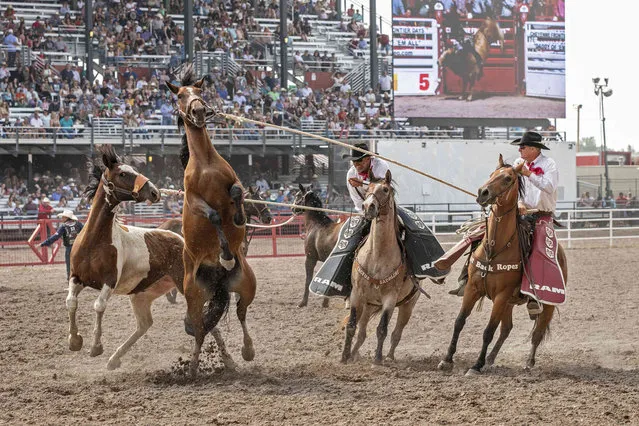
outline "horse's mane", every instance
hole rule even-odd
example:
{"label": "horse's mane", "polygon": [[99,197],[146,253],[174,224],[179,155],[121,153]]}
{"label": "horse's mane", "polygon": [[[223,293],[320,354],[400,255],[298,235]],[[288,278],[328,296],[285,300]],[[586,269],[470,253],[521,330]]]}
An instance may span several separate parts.
{"label": "horse's mane", "polygon": [[197,80],[195,75],[195,71],[192,63],[186,63],[183,68],[180,75],[180,82],[181,86],[191,86],[196,83]]}
{"label": "horse's mane", "polygon": [[98,154],[93,158],[88,158],[87,165],[89,172],[89,182],[83,194],[87,201],[91,202],[96,193],[99,186],[102,175],[106,169],[102,158],[105,157],[113,163],[121,163],[122,161],[111,145],[102,145],[97,147]]}
{"label": "horse's mane", "polygon": [[[525,196],[525,190],[524,179],[523,175],[519,174],[517,174],[518,180],[518,189],[519,197],[521,198]],[[502,166],[505,167],[509,167],[514,169],[514,167],[510,164],[506,164],[506,163]]]}
{"label": "horse's mane", "polygon": [[[309,207],[324,208],[323,204],[321,200],[317,194],[309,189],[308,189],[306,194],[304,194],[305,201],[308,194],[310,202],[304,204]],[[309,214],[313,216],[319,223],[323,225],[335,222],[324,212],[320,211],[308,210]]]}

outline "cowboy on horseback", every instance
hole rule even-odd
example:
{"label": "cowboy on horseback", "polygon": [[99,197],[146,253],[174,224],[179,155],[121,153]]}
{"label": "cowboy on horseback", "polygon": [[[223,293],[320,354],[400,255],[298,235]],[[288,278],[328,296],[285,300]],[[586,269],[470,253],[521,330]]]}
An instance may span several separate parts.
{"label": "cowboy on horseback", "polygon": [[[541,221],[552,230],[552,217],[556,209],[557,193],[559,174],[557,165],[553,159],[543,154],[541,150],[550,150],[547,146],[543,144],[541,135],[535,132],[526,132],[522,137],[515,140],[510,144],[518,146],[520,158],[515,161],[513,167],[525,163],[520,172],[523,177],[524,187],[524,195],[519,197],[518,210],[523,219],[531,223],[533,232],[537,224]],[[463,269],[459,279],[459,287],[448,294],[463,296],[468,279],[468,257],[467,263]],[[532,295],[527,306],[531,317],[541,313],[541,306],[538,302],[536,295]],[[548,242],[549,248],[556,248],[556,242]],[[476,234],[475,240],[483,236],[483,232]],[[478,244],[473,244],[471,252],[475,249]],[[547,237],[554,239],[554,232]],[[526,214],[530,210],[534,210],[533,214]],[[531,251],[532,256],[535,251],[534,246]],[[443,266],[450,266],[448,261]],[[524,274],[524,280],[529,279]]]}
{"label": "cowboy on horseback", "polygon": [[[351,287],[351,270],[355,252],[370,230],[370,222],[363,217],[358,215],[347,220],[340,231],[337,243],[333,250],[313,279],[310,288],[314,293],[326,296],[349,296]],[[444,252],[440,244],[427,226],[411,211],[398,206],[397,212],[401,225],[400,234],[409,265],[409,274],[419,280],[424,278],[439,279],[447,275],[449,271],[440,271],[434,268],[433,263]],[[353,162],[347,173],[347,185],[349,193],[357,212],[361,211],[371,179],[384,177],[389,169],[389,165],[386,161],[355,149],[350,154],[346,154],[342,157]],[[368,146],[365,142],[353,145],[357,148],[368,151]]]}

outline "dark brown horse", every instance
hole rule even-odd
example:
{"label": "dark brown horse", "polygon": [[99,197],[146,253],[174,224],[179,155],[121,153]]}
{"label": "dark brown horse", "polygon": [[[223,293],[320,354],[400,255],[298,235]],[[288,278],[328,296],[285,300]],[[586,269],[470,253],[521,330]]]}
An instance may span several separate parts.
{"label": "dark brown horse", "polygon": [[[337,243],[340,228],[344,224],[333,221],[325,212],[320,211],[297,209],[293,208],[293,212],[297,214],[303,214],[306,234],[304,246],[306,258],[305,264],[306,276],[302,301],[298,304],[298,308],[307,306],[309,294],[309,286],[313,276],[315,267],[318,261],[325,261]],[[312,191],[310,185],[307,189],[301,184],[299,184],[299,191],[296,196],[293,204],[310,207],[322,208],[323,206],[319,196]],[[328,306],[328,298],[324,298],[322,304],[323,308]]]}
{"label": "dark brown horse", "polygon": [[[342,362],[359,359],[359,349],[366,338],[367,324],[372,316],[381,311],[381,316],[377,331],[378,342],[374,360],[375,364],[381,364],[383,346],[394,309],[398,307],[398,318],[391,339],[391,347],[387,357],[393,361],[395,350],[400,340],[404,328],[411,316],[414,307],[419,297],[419,293],[413,279],[408,273],[405,253],[399,242],[399,226],[395,202],[395,192],[391,184],[391,172],[387,171],[384,179],[371,179],[362,207],[366,219],[371,221],[370,233],[364,243],[357,250],[352,269],[352,291],[350,297],[351,307],[349,320],[347,326],[342,358]],[[358,327],[358,336],[351,353],[351,341]]]}
{"label": "dark brown horse", "polygon": [[489,54],[491,43],[499,41],[502,54],[504,50],[504,37],[496,21],[489,17],[487,17],[475,34],[473,38],[473,46],[475,53],[470,49],[466,48],[460,51],[455,47],[448,48],[442,54],[438,60],[440,67],[448,67],[463,80],[462,91],[459,99],[462,100],[472,101],[474,84],[481,78],[483,71],[483,67]]}
{"label": "dark brown horse", "polygon": [[[267,225],[272,222],[272,214],[267,205],[254,203],[244,200],[244,207],[248,222],[250,223],[256,220],[262,224]],[[166,229],[183,236],[182,231],[182,218],[174,218],[166,221],[159,225],[157,229]],[[259,190],[253,190],[253,188],[249,186],[248,194],[250,199],[257,200],[265,200]],[[170,303],[176,303],[177,289],[173,289],[165,296]],[[243,247],[244,254],[246,257],[249,248],[250,240],[247,232]]]}
{"label": "dark brown horse", "polygon": [[187,303],[186,332],[196,337],[190,367],[192,377],[197,374],[201,349],[206,333],[214,330],[221,317],[227,312],[230,301],[229,291],[237,293],[239,297],[237,304],[237,316],[242,326],[244,337],[242,356],[247,361],[253,360],[255,352],[246,322],[247,309],[254,299],[256,287],[256,279],[242,251],[246,220],[243,207],[243,188],[235,172],[225,159],[218,153],[211,141],[206,125],[210,109],[201,96],[204,80],[194,81],[193,68],[190,63],[182,73],[181,88],[167,82],[168,87],[177,97],[179,124],[184,124],[186,148],[189,154],[189,159],[185,169],[184,182],[185,193],[182,230],[185,238],[184,257],[184,293]]}
{"label": "dark brown horse", "polygon": [[128,295],[137,321],[137,329],[117,350],[108,361],[107,369],[119,368],[121,358],[139,338],[145,334],[152,324],[151,304],[154,300],[177,286],[181,288],[184,272],[182,261],[183,239],[172,232],[121,225],[116,219],[115,210],[119,202],[132,200],[137,202],[146,201],[157,202],[160,198],[159,190],[146,178],[129,165],[123,164],[111,146],[98,147],[102,159],[96,159],[92,165],[92,179],[84,194],[92,203],[86,224],[75,241],[71,253],[71,270],[68,294],[66,301],[69,317],[69,346],[72,351],[79,351],[84,343],[76,325],[77,296],[84,287],[91,287],[101,292],[94,304],[96,318],[91,356],[100,355],[103,351],[101,339],[102,331],[102,318],[111,294]]}
{"label": "dark brown horse", "polygon": [[[518,295],[522,277],[522,266],[512,270],[485,273],[471,261],[468,267],[469,279],[465,290],[461,309],[455,322],[453,336],[446,357],[439,364],[439,369],[450,370],[453,365],[453,356],[456,351],[459,335],[476,302],[486,295],[494,302],[489,322],[483,334],[483,345],[478,359],[467,375],[479,374],[484,366],[493,364],[498,353],[512,328],[512,312],[514,305],[524,303]],[[492,173],[489,180],[479,188],[477,202],[484,207],[491,205],[491,213],[488,218],[487,229],[481,244],[472,255],[477,259],[490,259],[490,265],[522,265],[517,226],[518,210],[517,206],[519,193],[523,190],[520,173],[523,163],[514,168],[504,163],[501,154],[497,169]],[[527,362],[526,369],[534,367],[536,351],[548,329],[555,309],[555,305],[543,305],[543,312],[536,318],[532,335],[532,346]],[[564,281],[567,282],[567,263],[563,248],[558,246],[557,259],[564,275]],[[501,333],[490,354],[486,359],[487,350],[497,328],[501,323]]]}

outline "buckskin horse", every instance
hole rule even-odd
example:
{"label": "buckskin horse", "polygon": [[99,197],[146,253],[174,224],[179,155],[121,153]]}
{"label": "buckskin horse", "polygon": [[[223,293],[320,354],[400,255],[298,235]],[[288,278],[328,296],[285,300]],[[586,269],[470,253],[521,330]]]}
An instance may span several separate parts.
{"label": "buckskin horse", "polygon": [[[245,214],[249,223],[256,219],[262,224],[267,225],[271,223],[273,218],[270,210],[267,205],[254,203],[245,200],[244,203]],[[176,233],[182,236],[182,218],[172,218],[174,219],[169,219],[158,226],[158,229],[166,229]],[[250,185],[249,187],[248,194],[250,199],[257,200],[264,200],[263,194],[258,189],[254,190]],[[165,296],[170,303],[176,303],[177,289],[173,289]],[[246,233],[243,248],[244,255],[247,255],[248,250],[251,238]]]}
{"label": "buckskin horse", "polygon": [[[419,296],[417,285],[408,273],[405,253],[399,241],[399,227],[394,196],[395,191],[391,184],[391,172],[387,171],[383,179],[372,178],[362,206],[365,218],[372,221],[369,235],[356,253],[352,271],[352,289],[350,297],[350,315],[346,328],[345,342],[341,361],[345,363],[351,358],[355,360],[359,358],[359,349],[366,337],[366,328],[371,316],[381,311],[381,316],[377,331],[378,342],[374,360],[375,364],[382,364],[382,351],[388,328],[394,309],[398,306],[398,317],[395,328],[391,336],[391,347],[386,357],[394,361],[394,352],[400,340],[404,328],[408,322]],[[351,352],[352,340],[357,327],[358,335]]]}
{"label": "buckskin horse", "polygon": [[[468,370],[467,375],[479,374],[485,365],[492,365],[513,326],[512,317],[513,306],[525,302],[519,295],[523,267],[518,228],[518,195],[524,188],[520,173],[523,163],[515,167],[505,164],[500,154],[498,168],[492,173],[488,181],[479,188],[477,201],[483,208],[491,204],[491,213],[488,218],[485,236],[472,256],[482,261],[479,266],[473,261],[468,264],[468,281],[464,294],[461,309],[455,322],[453,335],[446,357],[440,362],[438,369],[451,370],[459,336],[476,302],[485,295],[494,302],[489,322],[483,333],[483,344],[479,357],[474,365]],[[526,369],[534,367],[536,351],[548,330],[555,309],[554,305],[543,304],[543,312],[536,317],[531,337],[532,345],[527,362]],[[557,249],[557,257],[565,282],[567,282],[567,263],[563,249],[560,244]],[[486,357],[487,351],[496,330],[501,323],[500,335],[490,354]],[[511,268],[504,267],[519,265]]]}
{"label": "buckskin horse", "polygon": [[438,61],[440,67],[449,67],[453,73],[462,78],[462,92],[459,99],[462,100],[472,101],[473,95],[473,88],[475,84],[483,75],[483,67],[489,54],[491,43],[499,41],[501,51],[503,54],[504,48],[504,37],[497,23],[494,19],[487,17],[482,24],[473,37],[472,47],[466,47],[459,51],[454,47],[444,50]]}
{"label": "buckskin horse", "polygon": [[107,365],[108,370],[118,368],[121,363],[120,359],[130,348],[152,325],[151,305],[153,301],[176,286],[181,287],[184,273],[182,261],[183,238],[168,231],[124,226],[117,221],[114,210],[120,202],[132,200],[138,202],[149,200],[156,203],[160,198],[160,192],[147,178],[128,165],[122,163],[111,145],[98,147],[101,157],[92,162],[92,179],[85,191],[85,196],[92,201],[90,212],[86,223],[73,245],[70,258],[71,271],[66,302],[69,316],[69,349],[78,352],[84,344],[76,323],[78,295],[83,288],[90,287],[101,292],[94,304],[96,315],[93,344],[89,355],[97,356],[103,353],[102,337],[102,319],[108,301],[112,294],[129,296],[137,324],[136,330],[116,351],[110,358]]}
{"label": "buckskin horse", "polygon": [[[309,294],[309,286],[313,277],[315,267],[318,261],[325,261],[328,257],[335,246],[339,235],[339,231],[343,223],[336,222],[329,217],[325,212],[313,210],[305,210],[293,208],[293,213],[300,214],[303,210],[304,223],[306,235],[304,245],[305,253],[306,257],[305,264],[306,277],[302,301],[298,305],[299,308],[307,306]],[[303,206],[320,208],[324,207],[318,195],[312,191],[310,185],[307,189],[301,184],[299,184],[299,190],[295,197],[294,204]],[[322,307],[328,307],[329,302],[329,298],[323,298]]]}
{"label": "buckskin horse", "polygon": [[242,356],[247,361],[253,360],[255,353],[246,322],[246,313],[255,296],[256,284],[255,276],[242,251],[242,244],[244,240],[246,219],[243,207],[243,188],[234,170],[217,151],[210,140],[206,125],[210,108],[201,98],[203,79],[195,81],[192,64],[187,64],[182,75],[180,87],[167,82],[168,88],[177,96],[178,126],[184,126],[185,132],[184,138],[189,157],[185,170],[184,181],[185,192],[182,229],[185,238],[184,253],[184,293],[187,303],[187,315],[185,319],[185,331],[195,337],[190,367],[191,376],[195,377],[198,369],[200,352],[206,333],[214,330],[221,317],[227,312],[230,301],[229,291],[238,293],[237,313],[243,332]]}

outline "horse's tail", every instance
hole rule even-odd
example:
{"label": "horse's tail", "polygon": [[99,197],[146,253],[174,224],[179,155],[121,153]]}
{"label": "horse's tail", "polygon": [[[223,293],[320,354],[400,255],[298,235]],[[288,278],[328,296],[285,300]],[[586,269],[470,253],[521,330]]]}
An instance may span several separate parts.
{"label": "horse's tail", "polygon": [[228,312],[230,301],[230,294],[227,286],[229,274],[224,268],[204,265],[202,265],[198,268],[196,279],[200,285],[204,286],[211,296],[205,305],[202,313],[204,325],[205,333],[211,331]]}

